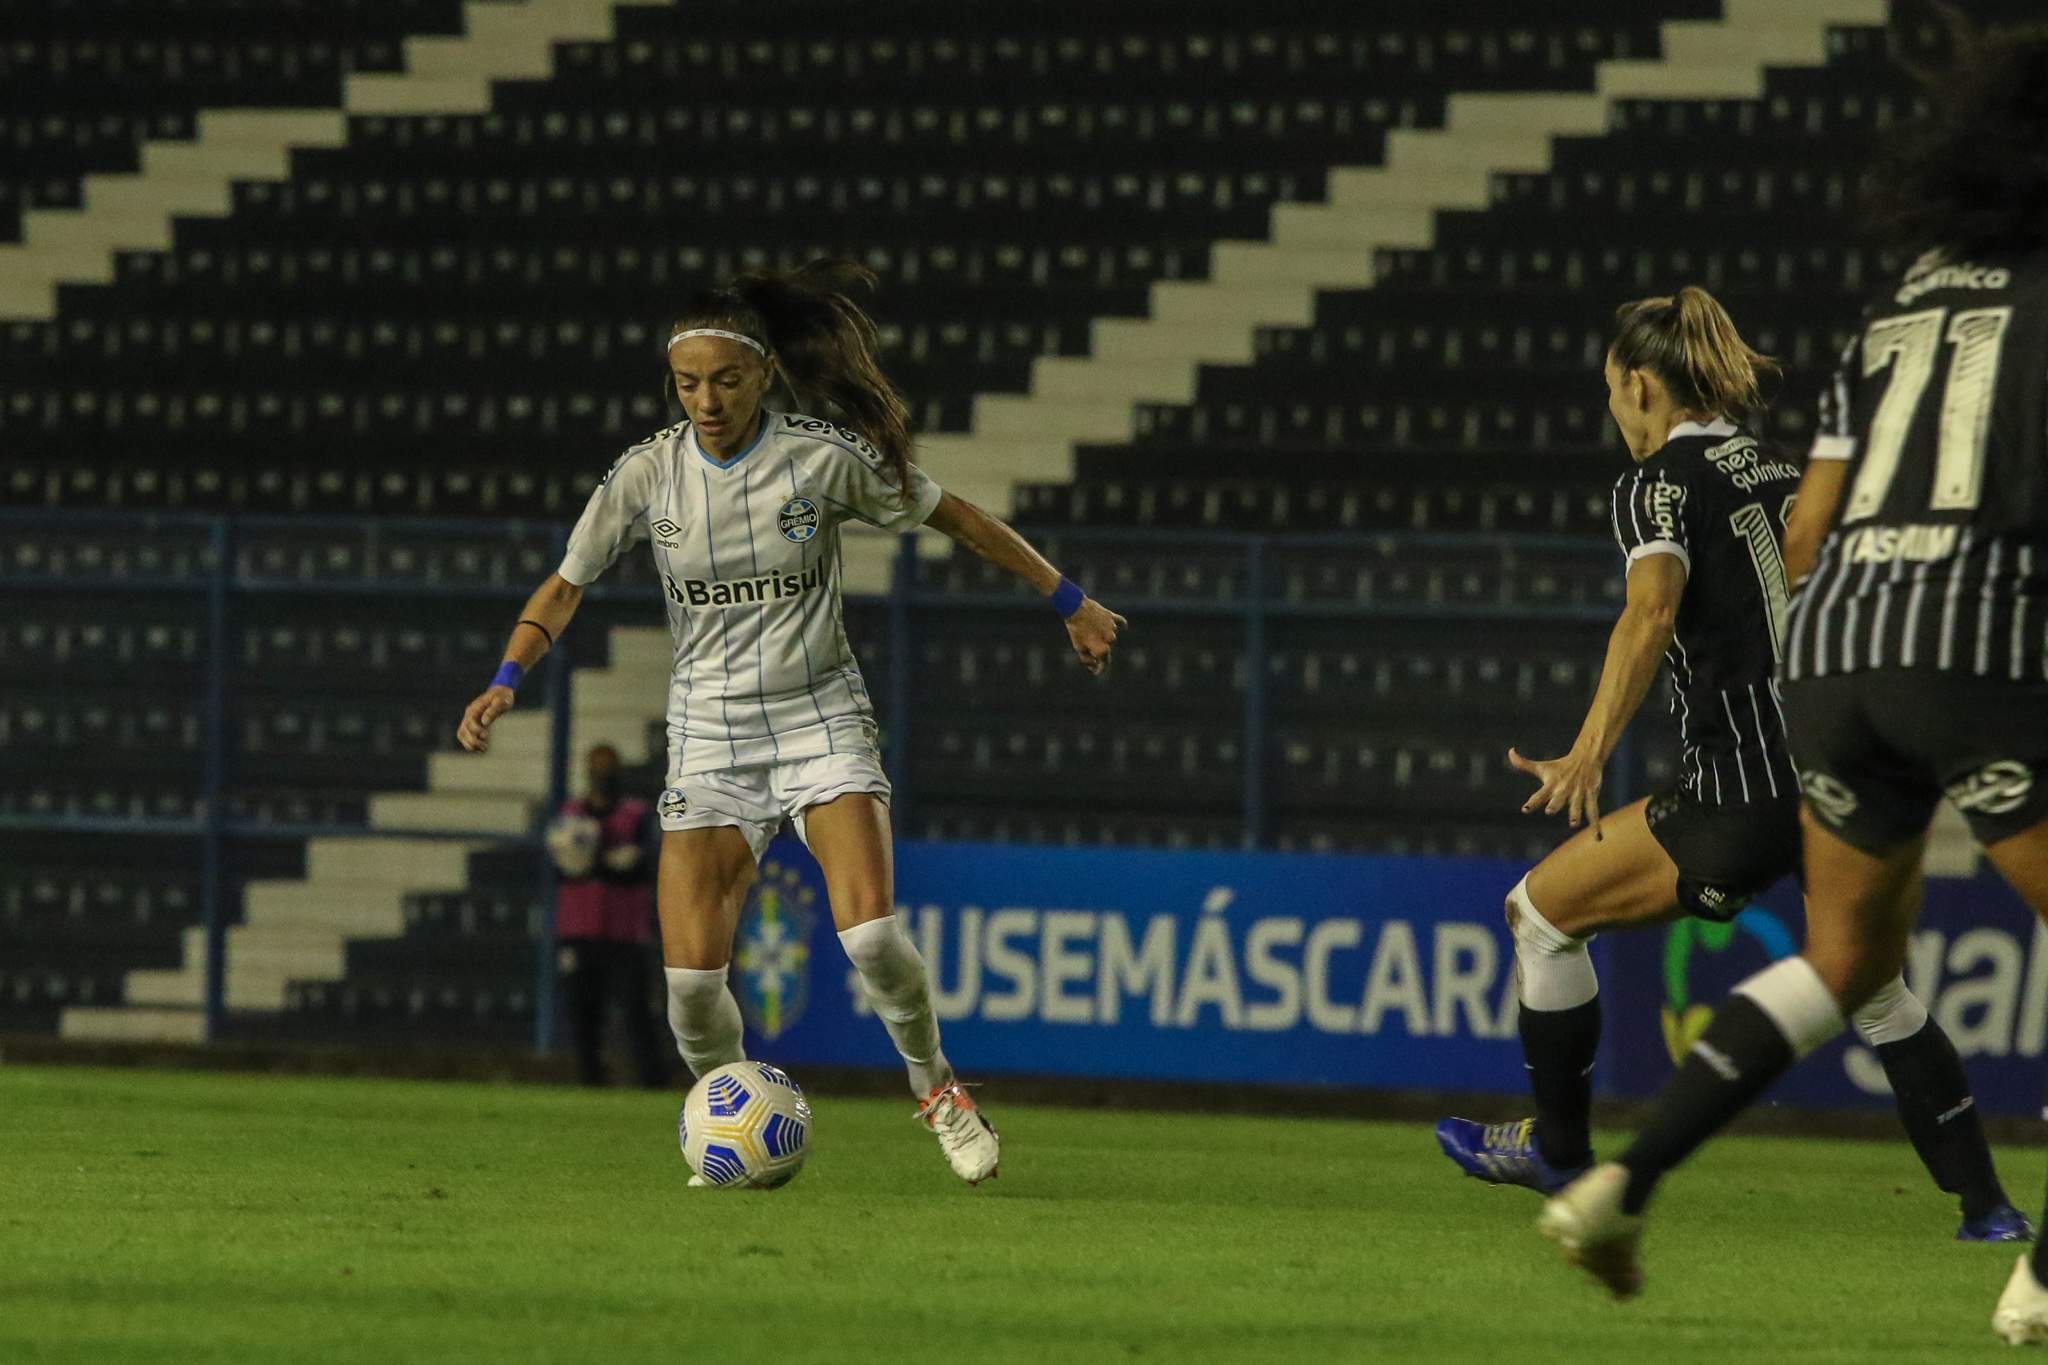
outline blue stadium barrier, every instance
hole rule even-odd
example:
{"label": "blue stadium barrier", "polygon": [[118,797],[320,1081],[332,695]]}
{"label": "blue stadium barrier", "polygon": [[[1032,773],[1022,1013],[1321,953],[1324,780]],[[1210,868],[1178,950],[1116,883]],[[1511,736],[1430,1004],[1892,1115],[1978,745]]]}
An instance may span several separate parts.
{"label": "blue stadium barrier", "polygon": [[[2003,880],[1987,867],[1971,878],[1930,878],[1906,965],[1907,982],[1955,1042],[1970,1074],[1977,1103],[1988,1113],[2031,1117],[2042,1116],[2043,1054],[2048,1051],[2048,931]],[[1803,939],[1804,913],[1799,889],[1788,880],[1742,912],[1734,924],[1724,927],[1688,920],[1661,931],[1613,936],[1603,980],[1607,1030],[1603,1075],[1610,1094],[1632,1098],[1650,1096],[1706,1023],[1710,1010],[1740,979],[1794,950]],[[1767,1103],[1830,1108],[1890,1108],[1892,1101],[1878,1058],[1851,1029],[1806,1059],[1766,1095]]]}
{"label": "blue stadium barrier", "polygon": [[[898,848],[898,909],[930,964],[949,1057],[965,1072],[1279,1085],[1394,1088],[1521,1094],[1527,1090],[1516,1026],[1512,951],[1501,902],[1527,865],[1508,860],[1115,850],[911,843]],[[1909,965],[1909,981],[1958,1044],[1986,1112],[2030,1116],[2041,1112],[2041,1057],[2048,1048],[2048,932],[1994,873],[1967,879],[1932,879]],[[891,1067],[899,1062],[837,944],[815,864],[794,839],[773,845],[742,921],[731,977],[748,1023],[749,1055],[799,1070],[804,1064]],[[1804,922],[1798,888],[1787,881],[1725,928],[1695,920],[1595,940],[1606,1018],[1596,1091],[1625,1099],[1651,1096],[1730,986],[1798,945]],[[1765,1102],[1805,1106],[1887,1108],[1891,1103],[1876,1056],[1847,1033],[1790,1072]]]}
{"label": "blue stadium barrier", "polygon": [[[931,969],[949,1057],[964,1071],[1265,1084],[1512,1091],[1523,1086],[1510,946],[1501,901],[1525,867],[1501,860],[1090,849],[911,843],[897,850],[898,904]],[[750,1054],[783,1065],[898,1065],[837,944],[814,863],[793,839],[774,844],[742,921],[732,978],[748,1021]]]}
{"label": "blue stadium barrier", "polygon": [[[198,780],[186,817],[138,818],[112,811],[16,808],[0,791],[0,829],[192,838],[201,842],[203,921],[207,931],[207,1033],[215,1037],[224,1015],[224,935],[234,915],[222,845],[229,836],[334,837],[407,835],[357,824],[238,821],[228,815],[225,719],[233,698],[227,644],[238,603],[260,596],[520,602],[559,560],[566,527],[553,523],[396,517],[236,516],[170,511],[0,509],[0,587],[18,595],[194,594],[203,598],[206,641]],[[1612,545],[1582,538],[1459,533],[1275,534],[1064,528],[1034,534],[1074,562],[1077,579],[1136,613],[1224,618],[1242,629],[1248,663],[1241,718],[1244,765],[1240,816],[1246,848],[1265,843],[1266,776],[1257,761],[1271,716],[1264,681],[1268,622],[1311,617],[1370,623],[1391,621],[1600,623],[1613,616]],[[885,683],[885,742],[901,810],[915,800],[906,758],[916,726],[909,666],[926,611],[1043,612],[1043,603],[1024,587],[969,560],[920,560],[913,537],[903,537],[888,598],[890,671]],[[1479,955],[1477,928],[1497,921],[1501,869],[1470,874],[1469,896],[1424,893],[1454,862],[1335,857],[1294,860],[1252,858],[1245,874],[1212,869],[1215,887],[1293,877],[1307,894],[1362,906],[1391,893],[1462,908],[1447,940],[1429,913],[1403,919],[1388,952],[1410,933],[1424,959],[1454,942]],[[904,844],[905,895],[939,894],[962,861],[1014,869],[1020,885],[1063,886],[1072,854],[1038,846],[995,850]],[[1486,1036],[1475,1004],[1417,1050],[1393,1045],[1404,1025],[1389,1030],[1379,1050],[1406,1080],[1375,1079],[1382,1064],[1344,1063],[1330,1083],[1421,1084],[1436,1067],[1413,1058],[1498,1055],[1518,1075],[1511,1033]],[[1397,599],[1366,601],[1314,581],[1314,572],[1347,556],[1389,565],[1418,556],[1448,581]],[[558,650],[541,671],[556,738],[547,812],[567,795],[568,657]],[[1089,878],[1130,889],[1133,916],[1148,882],[1181,863],[1124,848],[1096,853]],[[1193,568],[1184,582],[1158,590],[1112,583],[1123,553],[1184,552]],[[635,559],[592,588],[589,600],[659,604],[662,595],[646,564]],[[554,1044],[552,917],[536,954],[536,1046]],[[1364,973],[1379,939],[1348,947],[1326,938],[1333,971]],[[1169,913],[1193,917],[1172,931],[1183,944],[1208,943],[1197,899]],[[1156,1044],[1103,1044],[1104,1067],[1130,1066]],[[434,829],[421,836],[534,844],[540,828],[519,836]],[[1624,800],[1635,764],[1626,740],[1608,789]],[[981,904],[995,915],[1021,894],[986,882]],[[1182,1039],[1204,1033],[1213,1011],[1198,1006]],[[1191,1057],[1237,1055],[1206,1042],[1188,1050]],[[1313,1081],[1322,1062],[1302,1062],[1287,1074]],[[1489,972],[1499,973],[1507,959],[1496,943]],[[1304,1013],[1303,1038],[1325,1031]],[[957,939],[966,903],[947,922]],[[1248,1009],[1260,1020],[1254,976]],[[1019,1043],[1018,1067],[1034,1049]]]}

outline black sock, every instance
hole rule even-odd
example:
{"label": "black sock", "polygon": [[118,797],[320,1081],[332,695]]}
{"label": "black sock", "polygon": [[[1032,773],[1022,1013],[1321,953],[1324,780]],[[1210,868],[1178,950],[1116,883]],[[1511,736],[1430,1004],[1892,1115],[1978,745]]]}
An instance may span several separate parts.
{"label": "black sock", "polygon": [[1940,1189],[1958,1196],[1964,1219],[1981,1218],[2005,1200],[1960,1057],[1944,1030],[1931,1018],[1912,1037],[1875,1047],[1896,1096],[1899,1115],[1915,1150]]}
{"label": "black sock", "polygon": [[1793,1047],[1766,1013],[1748,997],[1738,994],[1729,996],[1716,1011],[1710,1025],[1660,1091],[1653,1112],[1620,1162],[1631,1173],[1622,1204],[1625,1213],[1640,1214],[1658,1181],[1771,1085],[1794,1062]]}
{"label": "black sock", "polygon": [[1519,1013],[1520,1036],[1537,1113],[1536,1140],[1541,1158],[1555,1170],[1573,1170],[1591,1161],[1590,1114],[1592,1099],[1591,1070],[1595,1061],[1601,1029],[1601,1009],[1598,995],[1585,1003],[1564,1010],[1538,1011],[1523,1007]]}

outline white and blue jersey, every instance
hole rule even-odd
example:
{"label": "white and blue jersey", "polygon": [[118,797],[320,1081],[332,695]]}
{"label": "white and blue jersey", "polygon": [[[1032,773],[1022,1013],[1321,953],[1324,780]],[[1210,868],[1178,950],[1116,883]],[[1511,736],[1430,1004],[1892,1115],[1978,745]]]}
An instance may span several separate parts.
{"label": "white and blue jersey", "polygon": [[616,463],[574,527],[559,574],[576,586],[591,584],[635,539],[648,538],[665,596],[676,656],[667,712],[671,777],[848,752],[873,753],[876,736],[871,703],[843,627],[838,525],[851,518],[896,533],[920,526],[938,505],[942,490],[913,468],[908,492],[896,488],[879,453],[855,432],[811,416],[770,412],[755,444],[723,465],[702,452],[687,421],[631,449]]}

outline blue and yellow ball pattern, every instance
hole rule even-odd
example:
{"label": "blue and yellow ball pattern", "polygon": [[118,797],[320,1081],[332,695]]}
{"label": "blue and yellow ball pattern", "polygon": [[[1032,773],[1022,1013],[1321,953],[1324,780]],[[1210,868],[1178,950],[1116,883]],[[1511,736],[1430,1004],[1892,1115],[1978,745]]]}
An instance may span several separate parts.
{"label": "blue and yellow ball pattern", "polygon": [[785,1072],[764,1063],[744,1061],[719,1067],[700,1078],[687,1097],[679,1121],[679,1140],[692,1171],[713,1187],[771,1189],[788,1183],[800,1170],[807,1156],[811,1119],[810,1108],[800,1088]]}

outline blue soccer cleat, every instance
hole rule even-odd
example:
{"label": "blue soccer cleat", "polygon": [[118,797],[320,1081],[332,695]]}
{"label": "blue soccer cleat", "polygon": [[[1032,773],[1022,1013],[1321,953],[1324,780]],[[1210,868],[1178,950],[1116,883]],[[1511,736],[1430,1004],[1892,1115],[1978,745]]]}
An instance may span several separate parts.
{"label": "blue soccer cleat", "polygon": [[2026,1215],[2009,1203],[2002,1203],[1981,1218],[1964,1221],[1956,1235],[1957,1241],[1988,1243],[2032,1242],[2035,1236],[2034,1228]]}
{"label": "blue soccer cleat", "polygon": [[1445,1154],[1468,1175],[1491,1184],[1523,1186],[1549,1196],[1557,1193],[1592,1168],[1590,1164],[1567,1170],[1557,1170],[1543,1160],[1534,1140],[1535,1119],[1488,1125],[1453,1117],[1444,1119],[1436,1126],[1436,1137]]}

